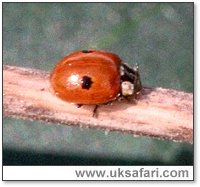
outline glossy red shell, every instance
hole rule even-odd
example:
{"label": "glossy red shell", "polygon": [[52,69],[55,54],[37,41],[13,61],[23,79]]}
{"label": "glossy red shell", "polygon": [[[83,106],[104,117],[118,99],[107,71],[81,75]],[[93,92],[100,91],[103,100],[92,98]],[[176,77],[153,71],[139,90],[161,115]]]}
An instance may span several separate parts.
{"label": "glossy red shell", "polygon": [[116,98],[120,92],[120,69],[121,59],[115,54],[109,52],[103,51],[87,50],[89,51],[78,51],[71,54],[63,58],[55,67],[51,73],[50,79],[51,85],[53,89],[55,94],[60,98],[68,102],[79,104],[102,104],[116,99]]}

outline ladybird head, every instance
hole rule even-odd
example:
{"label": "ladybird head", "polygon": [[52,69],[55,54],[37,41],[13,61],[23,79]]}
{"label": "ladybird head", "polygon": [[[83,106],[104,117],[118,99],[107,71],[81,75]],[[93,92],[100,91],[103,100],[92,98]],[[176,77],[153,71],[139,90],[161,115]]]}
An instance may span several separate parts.
{"label": "ladybird head", "polygon": [[132,96],[133,96],[140,91],[142,87],[140,79],[139,71],[138,69],[138,65],[136,65],[133,67],[131,67],[124,63],[122,63],[121,70],[121,95],[125,97]]}

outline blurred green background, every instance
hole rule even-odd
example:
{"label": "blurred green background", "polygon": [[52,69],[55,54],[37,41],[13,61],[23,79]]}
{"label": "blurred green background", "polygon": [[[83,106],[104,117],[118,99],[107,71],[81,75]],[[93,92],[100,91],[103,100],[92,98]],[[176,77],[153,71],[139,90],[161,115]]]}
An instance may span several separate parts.
{"label": "blurred green background", "polygon": [[[193,92],[193,12],[193,3],[3,3],[3,64],[35,68],[50,71],[58,60],[75,50],[90,49],[98,49],[111,51],[116,53],[126,62],[130,64],[135,63],[139,64],[141,75],[143,85],[176,89],[188,92]],[[99,130],[41,123],[36,121],[20,120],[9,118],[3,118],[3,161],[4,165],[141,165],[193,165],[193,145],[184,143],[157,140],[144,137],[138,137],[136,138],[131,135],[114,132],[106,132]]]}

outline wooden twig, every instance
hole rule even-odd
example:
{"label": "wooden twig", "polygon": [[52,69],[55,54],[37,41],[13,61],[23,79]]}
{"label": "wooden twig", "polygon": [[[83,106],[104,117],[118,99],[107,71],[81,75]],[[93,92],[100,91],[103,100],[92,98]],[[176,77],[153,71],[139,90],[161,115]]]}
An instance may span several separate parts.
{"label": "wooden twig", "polygon": [[84,127],[99,128],[107,130],[105,131],[116,130],[122,132],[128,132],[137,135],[156,137],[162,139],[181,141],[193,143],[193,95],[191,94],[169,89],[157,88],[150,88],[144,87],[137,101],[129,101],[125,100],[121,101],[116,101],[111,105],[101,105],[98,109],[98,117],[92,117],[92,113],[94,106],[84,106],[80,108],[73,104],[68,103],[61,100],[54,95],[51,90],[49,80],[49,73],[38,70],[8,66],[4,66],[3,71],[3,112],[4,116],[9,116],[19,118],[39,120],[55,123],[59,123],[69,125],[77,125]]}

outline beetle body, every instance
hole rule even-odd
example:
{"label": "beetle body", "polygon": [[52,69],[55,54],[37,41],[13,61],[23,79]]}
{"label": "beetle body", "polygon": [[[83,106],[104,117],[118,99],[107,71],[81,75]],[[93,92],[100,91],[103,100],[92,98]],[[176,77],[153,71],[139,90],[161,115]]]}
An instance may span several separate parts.
{"label": "beetle body", "polygon": [[93,104],[95,105],[104,104],[114,100],[121,96],[126,97],[132,96],[137,93],[141,90],[141,84],[139,75],[138,68],[131,68],[126,64],[122,62],[118,55],[105,51],[87,50],[75,52],[63,58],[55,67],[51,73],[50,82],[55,94],[61,99],[71,103],[80,104]]}

